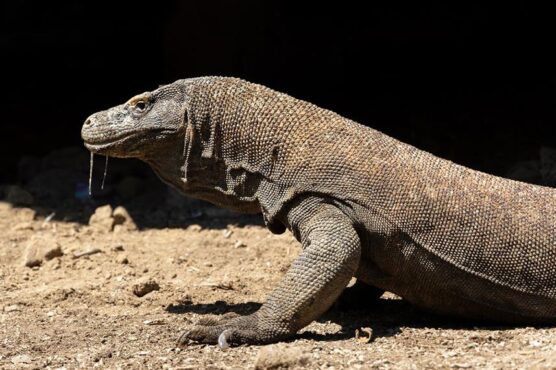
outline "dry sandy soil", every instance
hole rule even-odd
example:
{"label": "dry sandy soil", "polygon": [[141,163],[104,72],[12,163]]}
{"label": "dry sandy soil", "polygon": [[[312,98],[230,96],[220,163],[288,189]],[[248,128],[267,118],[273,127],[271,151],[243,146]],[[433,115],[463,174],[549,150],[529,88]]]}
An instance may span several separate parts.
{"label": "dry sandy soil", "polygon": [[[4,194],[11,202],[0,202],[0,368],[165,368],[169,369],[288,368],[342,369],[373,368],[382,369],[467,368],[556,368],[556,328],[476,326],[423,313],[414,309],[399,298],[387,293],[372,307],[346,308],[335,307],[288,342],[264,346],[243,346],[222,351],[217,346],[192,344],[184,348],[176,348],[176,339],[189,324],[206,315],[221,315],[228,312],[246,314],[256,310],[299,252],[299,246],[290,234],[271,235],[256,218],[239,217],[193,202],[179,213],[176,209],[159,211],[140,204],[136,209],[124,199],[139,192],[128,174],[113,177],[115,200],[121,199],[132,216],[106,207],[99,208],[90,222],[88,217],[102,204],[84,200],[79,191],[69,204],[48,194],[33,193],[33,180],[25,183],[35,200],[25,200],[26,195],[4,189]],[[71,178],[71,172],[40,177],[40,185],[61,187]],[[86,182],[86,169],[79,169],[77,177]],[[18,201],[29,205],[15,206]]]}

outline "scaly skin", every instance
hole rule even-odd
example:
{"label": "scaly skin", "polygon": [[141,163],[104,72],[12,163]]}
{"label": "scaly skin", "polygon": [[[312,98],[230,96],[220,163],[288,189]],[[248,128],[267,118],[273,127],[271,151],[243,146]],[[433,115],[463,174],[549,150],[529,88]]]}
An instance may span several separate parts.
{"label": "scaly skin", "polygon": [[86,147],[94,153],[118,157],[136,157],[148,163],[162,180],[186,194],[241,212],[261,212],[269,229],[277,234],[289,228],[303,245],[303,251],[258,312],[248,316],[201,322],[182,335],[181,344],[191,340],[222,345],[279,341],[292,335],[318,317],[336,300],[352,276],[373,287],[394,292],[415,305],[434,312],[473,319],[525,324],[556,323],[556,190],[509,180],[478,172],[436,157],[329,111],[262,86],[232,78],[206,77],[177,81],[152,92],[139,95],[122,105],[92,115],[84,124],[82,134]]}

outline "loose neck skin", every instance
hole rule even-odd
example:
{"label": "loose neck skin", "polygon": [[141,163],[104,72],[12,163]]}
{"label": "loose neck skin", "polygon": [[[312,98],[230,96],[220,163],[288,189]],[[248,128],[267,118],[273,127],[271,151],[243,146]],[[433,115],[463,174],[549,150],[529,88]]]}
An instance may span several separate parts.
{"label": "loose neck skin", "polygon": [[[163,181],[177,190],[189,196],[207,201],[220,206],[244,213],[260,213],[260,207],[255,200],[246,200],[239,192],[231,191],[226,176],[229,171],[224,159],[212,157],[204,158],[202,154],[207,152],[206,147],[199,138],[199,131],[195,129],[196,123],[191,121],[190,129],[194,130],[193,134],[188,133],[185,129],[174,136],[155,146],[141,159],[150,165],[153,170]],[[211,124],[217,124],[206,117]],[[211,151],[217,149],[211,147]]]}
{"label": "loose neck skin", "polygon": [[164,145],[158,145],[147,153],[140,159],[150,165],[154,172],[166,183],[179,190],[183,191],[182,172],[181,168],[182,168],[184,162],[183,153],[183,146],[184,134],[180,133],[166,140]]}

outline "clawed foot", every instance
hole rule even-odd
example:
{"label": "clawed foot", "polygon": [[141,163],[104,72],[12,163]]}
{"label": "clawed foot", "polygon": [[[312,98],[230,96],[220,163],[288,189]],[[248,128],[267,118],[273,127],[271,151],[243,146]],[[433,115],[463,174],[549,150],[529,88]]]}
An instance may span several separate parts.
{"label": "clawed foot", "polygon": [[264,325],[261,325],[260,319],[256,313],[245,316],[241,316],[231,313],[218,318],[203,318],[183,332],[178,340],[178,346],[184,346],[192,342],[214,344],[216,342],[221,349],[225,349],[231,346],[244,344],[263,343],[280,339],[281,335],[277,332],[272,335],[272,330],[264,329]]}

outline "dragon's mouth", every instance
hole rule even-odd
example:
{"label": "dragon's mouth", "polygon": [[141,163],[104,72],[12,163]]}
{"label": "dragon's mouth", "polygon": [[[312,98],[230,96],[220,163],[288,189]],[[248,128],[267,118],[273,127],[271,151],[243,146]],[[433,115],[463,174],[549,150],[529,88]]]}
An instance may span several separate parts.
{"label": "dragon's mouth", "polygon": [[176,132],[174,130],[166,129],[160,128],[160,129],[129,133],[118,136],[106,141],[104,137],[100,138],[88,138],[84,140],[85,147],[91,152],[96,154],[107,155],[113,154],[111,152],[115,150],[118,152],[125,149],[123,148],[130,148],[135,146],[135,144],[149,140],[154,140],[161,136],[167,136]]}
{"label": "dragon's mouth", "polygon": [[95,150],[99,150],[113,146],[117,145],[125,141],[133,135],[129,135],[116,139],[117,140],[103,141],[84,141],[84,145],[90,150],[94,152]]}
{"label": "dragon's mouth", "polygon": [[110,150],[116,148],[122,147],[123,145],[138,141],[140,138],[135,134],[131,134],[129,135],[123,136],[116,139],[109,140],[103,141],[84,141],[85,147],[91,152],[97,154],[109,154]]}

